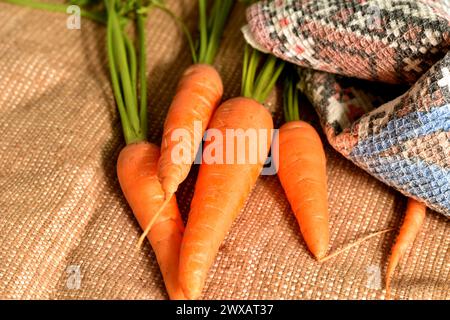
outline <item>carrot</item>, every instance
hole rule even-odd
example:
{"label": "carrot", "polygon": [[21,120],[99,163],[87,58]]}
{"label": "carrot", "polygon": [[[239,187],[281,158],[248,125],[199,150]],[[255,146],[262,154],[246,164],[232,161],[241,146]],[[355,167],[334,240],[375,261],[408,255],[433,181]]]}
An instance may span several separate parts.
{"label": "carrot", "polygon": [[280,164],[278,170],[278,176],[293,211],[300,226],[300,230],[307,245],[312,254],[318,259],[322,258],[326,255],[329,243],[329,231],[327,191],[326,161],[324,152],[320,138],[315,129],[310,125],[303,121],[290,121],[281,127],[279,133],[279,156]]}
{"label": "carrot", "polygon": [[[144,141],[130,144],[121,150],[117,163],[117,173],[120,185],[125,197],[133,212],[140,226],[144,229],[162,206],[164,201],[164,193],[157,177],[157,162],[160,155],[159,148],[155,145]],[[154,251],[163,276],[170,299],[186,299],[178,283],[178,271],[179,253],[184,227],[174,195],[156,220],[147,236]]]}
{"label": "carrot", "polygon": [[[271,142],[271,131],[273,124],[271,115],[264,107],[262,103],[266,98],[282,69],[282,64],[275,66],[275,58],[269,58],[258,79],[254,91],[244,86],[249,83],[253,83],[259,53],[253,53],[251,70],[244,69],[251,79],[243,81],[244,91],[249,93],[249,97],[239,97],[228,100],[218,107],[211,120],[207,134],[207,140],[204,147],[203,162],[200,166],[187,224],[181,247],[179,277],[183,291],[189,299],[196,299],[201,295],[207,275],[221,244],[243,206],[262,169],[267,153],[258,161],[250,162],[251,154],[250,143],[245,143],[245,162],[234,149],[232,161],[226,161],[226,155],[222,154],[223,163],[208,163],[205,156],[210,145],[214,142],[216,150],[232,151],[225,146],[231,145],[236,146],[238,141],[235,135],[227,135],[226,131],[241,129],[245,131],[249,129],[259,130],[265,129],[268,135],[257,140],[258,150],[269,150]],[[212,140],[210,133],[214,131],[221,133],[222,139]],[[248,50],[244,56],[248,58]],[[241,163],[237,162],[240,157]]]}
{"label": "carrot", "polygon": [[329,225],[327,191],[326,157],[320,137],[315,129],[306,122],[300,120],[298,110],[298,91],[295,87],[295,77],[291,76],[286,79],[284,94],[284,110],[287,123],[282,126],[279,131],[279,156],[278,175],[289,202],[299,224],[302,235],[310,251],[318,260],[326,255],[329,243]]}
{"label": "carrot", "polygon": [[[185,180],[190,170],[193,161],[198,150],[201,139],[205,131],[214,110],[218,104],[223,94],[223,88],[221,79],[214,67],[206,64],[194,64],[185,71],[179,83],[176,94],[170,107],[165,123],[162,141],[161,156],[159,163],[158,175],[164,190],[167,198],[174,194],[181,182]],[[178,146],[178,141],[172,140],[172,133],[178,129],[186,129],[190,134],[191,139],[186,149],[191,150],[190,155],[191,162],[174,162],[172,158],[174,150]],[[194,132],[194,125],[195,121],[201,124],[201,132]]]}
{"label": "carrot", "polygon": [[404,221],[400,229],[398,236],[394,245],[392,248],[386,274],[386,299],[389,299],[390,295],[390,285],[395,269],[399,262],[406,252],[408,248],[414,241],[424,221],[426,213],[426,206],[423,204],[409,197],[408,201]]}
{"label": "carrot", "polygon": [[[188,35],[194,64],[185,71],[179,82],[175,95],[168,112],[164,127],[161,151],[161,156],[158,167],[158,175],[167,199],[174,193],[187,176],[200,146],[201,140],[213,113],[220,101],[223,93],[223,86],[220,76],[212,64],[219,46],[219,42],[225,23],[233,5],[233,0],[214,1],[208,21],[207,16],[207,0],[199,0],[199,21],[200,37],[198,53],[192,47],[192,41]],[[178,129],[183,129],[191,135],[189,141],[184,141],[185,149],[189,151],[189,161],[174,161],[174,150],[180,141],[172,139],[172,133]],[[195,128],[195,123],[201,123],[200,132]]]}
{"label": "carrot", "polygon": [[107,8],[107,40],[109,65],[113,90],[120,117],[125,140],[127,145],[121,150],[117,162],[117,173],[120,185],[125,197],[141,227],[146,229],[140,242],[146,235],[152,246],[162,273],[167,291],[171,299],[186,299],[179,284],[178,275],[179,252],[184,229],[180,213],[174,196],[164,201],[164,192],[157,176],[157,164],[160,154],[158,147],[146,141],[147,131],[147,102],[145,20],[140,0],[131,8],[136,25],[139,56],[125,30],[123,17],[118,12],[123,12],[122,3],[116,0],[109,0],[105,1]]}

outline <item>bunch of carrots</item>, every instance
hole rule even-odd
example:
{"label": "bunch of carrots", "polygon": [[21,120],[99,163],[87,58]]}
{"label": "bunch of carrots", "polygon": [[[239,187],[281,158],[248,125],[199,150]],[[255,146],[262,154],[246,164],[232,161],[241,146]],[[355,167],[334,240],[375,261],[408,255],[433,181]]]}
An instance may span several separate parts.
{"label": "bunch of carrots", "polygon": [[[296,72],[274,57],[265,55],[246,46],[244,53],[241,96],[230,99],[222,103],[223,85],[220,75],[213,65],[223,31],[234,2],[233,0],[215,0],[209,8],[211,1],[199,0],[199,40],[195,43],[185,25],[159,1],[129,0],[71,0],[83,7],[81,15],[106,25],[107,48],[112,87],[120,117],[126,145],[120,152],[117,162],[117,174],[122,191],[144,233],[139,240],[139,246],[147,237],[155,253],[170,299],[196,299],[200,297],[209,271],[221,244],[243,206],[266,161],[267,152],[254,163],[238,163],[235,153],[233,162],[211,163],[203,162],[200,167],[186,227],[183,225],[175,194],[179,186],[187,177],[201,144],[195,137],[206,133],[204,151],[212,143],[209,128],[223,133],[224,138],[216,147],[225,150],[228,143],[235,144],[225,133],[228,129],[264,129],[268,136],[258,140],[258,150],[279,150],[277,173],[309,250],[319,262],[323,262],[373,236],[390,230],[375,233],[345,248],[327,256],[329,244],[329,225],[327,191],[326,158],[320,136],[310,124],[300,120]],[[183,73],[170,106],[164,126],[161,148],[147,141],[146,25],[146,13],[153,8],[158,8],[170,14],[181,26],[188,39],[193,64]],[[392,251],[386,274],[386,291],[389,298],[390,284],[395,268],[416,236],[425,217],[426,206],[409,198],[404,222]],[[272,145],[273,120],[264,103],[280,76],[285,78],[283,107],[286,123],[280,129],[276,144]],[[172,139],[173,131],[184,128],[191,138],[181,142],[189,152],[187,162],[174,162],[173,154],[180,141]],[[65,12],[67,6],[23,0],[6,0],[13,3],[48,10]],[[135,24],[136,44],[132,41],[126,30],[130,22]],[[195,121],[201,123],[200,132],[196,132]],[[246,144],[246,156],[251,152]]]}

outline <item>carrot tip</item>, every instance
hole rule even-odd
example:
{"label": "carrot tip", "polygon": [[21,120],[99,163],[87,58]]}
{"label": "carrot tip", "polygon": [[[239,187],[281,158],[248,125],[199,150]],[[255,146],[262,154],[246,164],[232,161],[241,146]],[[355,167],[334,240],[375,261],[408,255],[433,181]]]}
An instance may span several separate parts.
{"label": "carrot tip", "polygon": [[187,299],[190,300],[196,300],[200,298],[202,291],[198,289],[192,290],[184,290],[183,288],[183,292]]}
{"label": "carrot tip", "polygon": [[387,289],[386,291],[385,300],[390,300],[390,293]]}

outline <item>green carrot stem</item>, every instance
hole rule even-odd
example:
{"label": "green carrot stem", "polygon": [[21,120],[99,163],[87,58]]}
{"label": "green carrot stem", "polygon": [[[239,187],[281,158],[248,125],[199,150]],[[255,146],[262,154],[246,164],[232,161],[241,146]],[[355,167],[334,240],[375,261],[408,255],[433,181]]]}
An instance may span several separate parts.
{"label": "green carrot stem", "polygon": [[259,51],[253,49],[249,60],[248,67],[246,74],[246,78],[244,83],[242,84],[243,86],[244,97],[249,97],[249,98],[253,97],[253,89],[256,71],[261,57]]}
{"label": "green carrot stem", "polygon": [[255,98],[258,101],[262,103],[265,101],[275,85],[277,80],[281,74],[283,70],[284,66],[284,61],[282,61],[278,64],[277,68],[274,73],[270,80],[261,94]]}
{"label": "green carrot stem", "polygon": [[[48,3],[40,2],[29,0],[2,0],[11,4],[19,5],[36,9],[46,10],[47,11],[56,12],[67,13],[67,8],[71,5],[52,3]],[[98,12],[94,12],[81,9],[80,12],[80,16],[101,23],[106,24],[106,16],[102,13]]]}
{"label": "green carrot stem", "polygon": [[293,85],[295,93],[294,94],[294,117],[296,120],[300,120],[299,107],[299,91],[295,84]]}
{"label": "green carrot stem", "polygon": [[198,47],[194,42],[190,33],[186,25],[183,21],[164,5],[155,0],[150,0],[150,7],[154,7],[159,9],[166,13],[178,23],[186,37],[188,42],[192,57],[193,63],[201,63],[212,64],[217,53],[224,27],[234,2],[234,0],[213,0],[214,2],[211,8],[208,17],[207,8],[208,0],[199,0],[199,36]]}
{"label": "green carrot stem", "polygon": [[291,113],[292,105],[292,84],[289,78],[286,78],[284,82],[284,92],[283,96],[284,114],[285,120],[286,122],[291,121],[293,117]]}
{"label": "green carrot stem", "polygon": [[[245,97],[252,98],[261,103],[265,101],[273,88],[284,67],[284,61],[279,61],[275,56],[262,55],[257,49],[250,49],[252,52],[249,58],[249,46],[247,45],[244,52],[243,66],[242,83],[241,94]],[[264,65],[258,70],[258,68],[261,58],[265,59]]]}
{"label": "green carrot stem", "polygon": [[182,31],[185,35],[190,49],[193,61],[193,63],[197,63],[198,59],[195,45],[189,30],[185,23],[176,15],[170,10],[168,9],[164,6],[158,3],[152,3],[152,6],[158,9],[159,9],[167,14],[181,27]]}
{"label": "green carrot stem", "polygon": [[289,96],[289,83],[287,79],[285,79],[283,89],[283,111],[284,117],[287,122],[290,117],[290,115],[288,105],[288,99],[290,98],[286,98]]}
{"label": "green carrot stem", "polygon": [[249,57],[249,45],[247,44],[246,43],[244,51],[243,66],[242,71],[241,90],[241,95],[244,96],[245,96],[245,91],[244,89],[246,81],[248,69]]}
{"label": "green carrot stem", "polygon": [[296,76],[295,70],[289,69],[286,72],[284,83],[284,93],[283,97],[284,115],[286,121],[293,121],[300,120],[299,111],[299,102],[298,104],[299,96],[299,91],[296,86],[298,79],[297,74]]}
{"label": "green carrot stem", "polygon": [[199,58],[199,62],[203,62],[204,57],[206,53],[208,44],[208,32],[207,27],[206,6],[206,0],[199,0],[199,23],[200,39]]}
{"label": "green carrot stem", "polygon": [[265,89],[271,78],[273,74],[275,65],[277,60],[274,56],[269,56],[266,60],[255,82],[255,87],[253,95],[255,97],[259,97]]}
{"label": "green carrot stem", "polygon": [[220,40],[222,36],[225,24],[233,6],[235,0],[215,0],[209,13],[209,17],[207,19],[207,0],[199,0],[199,24],[200,36],[198,60],[201,63],[212,64],[214,60],[220,45]]}
{"label": "green carrot stem", "polygon": [[[108,11],[113,30],[114,47],[115,57],[115,61],[117,61],[122,88],[127,112],[131,125],[136,132],[139,132],[139,120],[137,107],[134,96],[130,75],[122,31],[120,27],[118,18],[116,15],[115,9]],[[107,0],[113,3],[114,4],[114,0]],[[113,8],[114,5],[110,6]]]}
{"label": "green carrot stem", "polygon": [[137,85],[137,63],[136,52],[133,44],[131,40],[125,32],[126,31],[122,31],[124,41],[127,53],[127,56],[130,63],[130,75],[132,88],[132,92],[134,93],[135,104],[137,105],[137,89],[136,91]]}
{"label": "green carrot stem", "polygon": [[217,14],[217,10],[219,10],[221,1],[213,1],[214,3],[209,13],[209,15],[207,27],[208,33],[210,33],[213,27],[214,22]]}
{"label": "green carrot stem", "polygon": [[[139,111],[138,109],[137,66],[137,56],[133,43],[124,31],[124,27],[128,20],[127,16],[131,13],[138,13],[135,2],[123,3],[119,3],[114,0],[104,0],[106,12],[94,12],[81,9],[79,15],[107,25],[107,46],[108,60],[113,91],[121,120],[124,136],[127,144],[140,141],[145,140],[147,129],[147,93],[146,74],[145,33],[144,20],[141,14],[137,14],[138,33],[140,54],[139,57],[139,87],[141,95]],[[9,3],[39,9],[55,12],[66,12],[68,5],[36,2],[31,0],[3,0]],[[139,6],[139,10],[143,10],[141,0],[137,0]],[[80,5],[88,4],[90,2],[76,2]]]}
{"label": "green carrot stem", "polygon": [[292,119],[289,121],[294,121],[299,119],[296,119],[296,93],[297,91],[294,84],[293,79],[291,79],[289,88],[290,88],[288,97],[290,98],[288,102],[289,102],[290,119]]}
{"label": "green carrot stem", "polygon": [[[233,5],[233,0],[220,0],[220,7],[213,11],[213,24],[208,39],[208,45],[206,53],[203,62],[210,64],[212,64],[216,55],[220,44],[220,39],[223,33],[224,26],[226,23],[228,16]],[[218,0],[214,1],[218,3]]]}
{"label": "green carrot stem", "polygon": [[[139,78],[140,106],[139,110],[140,114],[141,131],[144,137],[147,136],[148,125],[147,120],[147,89],[146,66],[146,57],[147,57],[145,48],[146,48],[145,20],[145,18],[141,14],[137,14],[137,26],[139,49]],[[138,7],[141,7],[141,0],[138,0]]]}
{"label": "green carrot stem", "polygon": [[107,27],[107,43],[108,59],[113,89],[117,106],[118,106],[119,114],[121,119],[122,127],[126,143],[128,144],[133,142],[137,140],[136,135],[130,125],[127,114],[125,108],[120,87],[118,76],[116,68],[116,63],[114,58],[113,41],[113,35],[112,24],[108,22]]}

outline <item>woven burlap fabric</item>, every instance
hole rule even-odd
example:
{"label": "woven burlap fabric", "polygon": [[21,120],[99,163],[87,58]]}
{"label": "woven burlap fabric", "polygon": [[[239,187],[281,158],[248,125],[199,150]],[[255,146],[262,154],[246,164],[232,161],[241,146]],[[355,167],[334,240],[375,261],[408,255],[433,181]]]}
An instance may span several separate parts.
{"label": "woven burlap fabric", "polygon": [[[115,172],[115,164],[123,139],[110,85],[106,59],[104,27],[82,19],[81,30],[67,30],[65,15],[32,10],[0,3],[0,197],[0,297],[8,299],[82,299],[167,299],[155,257],[148,243],[140,252],[134,248],[141,231],[121,193]],[[207,282],[203,299],[337,299],[375,299],[384,297],[384,289],[378,287],[377,274],[383,275],[395,232],[374,239],[322,265],[316,263],[308,253],[277,177],[265,176],[259,179],[246,204],[221,248]],[[331,251],[373,231],[398,226],[405,208],[405,197],[365,173],[325,144],[328,162]],[[394,297],[404,299],[448,299],[450,290],[448,221],[441,215],[429,210],[426,221],[412,248],[401,262],[393,284]],[[148,25],[148,58],[150,141],[160,143],[163,120],[180,75],[190,63],[188,47],[175,24],[161,12],[155,11],[150,14]],[[233,11],[216,64],[223,78],[226,98],[239,95],[240,72],[244,42],[238,29],[245,23],[244,8],[239,4]],[[166,1],[195,30],[196,1]],[[186,218],[197,172],[195,168],[177,194],[181,210]],[[318,123],[310,106],[303,103],[302,116],[309,121]],[[276,94],[268,105],[273,110],[280,110],[280,99]],[[80,284],[74,286],[72,270],[80,269]]]}

